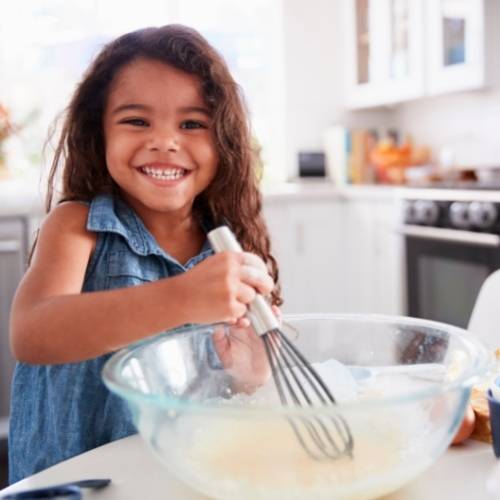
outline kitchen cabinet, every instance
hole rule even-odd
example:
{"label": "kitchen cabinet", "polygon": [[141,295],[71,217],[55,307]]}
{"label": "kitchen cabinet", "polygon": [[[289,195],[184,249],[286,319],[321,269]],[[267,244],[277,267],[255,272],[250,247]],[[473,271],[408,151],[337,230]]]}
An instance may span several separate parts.
{"label": "kitchen cabinet", "polygon": [[264,212],[271,236],[272,248],[280,268],[280,277],[282,285],[282,294],[285,300],[283,311],[288,313],[333,312],[340,312],[341,290],[339,286],[340,280],[338,261],[342,256],[338,238],[341,233],[341,221],[342,204],[333,200],[287,200],[282,203],[265,203]]}
{"label": "kitchen cabinet", "polygon": [[487,71],[491,65],[491,44],[495,42],[490,39],[495,28],[491,24],[492,18],[490,4],[491,0],[426,0],[426,23],[428,31],[427,60],[427,94],[434,95],[453,91],[474,89],[484,87],[491,78]]}
{"label": "kitchen cabinet", "polygon": [[495,25],[500,15],[497,0],[346,0],[343,5],[346,24],[347,70],[346,96],[348,109],[357,109],[388,105],[422,97],[450,92],[483,88],[497,79],[493,49],[498,45],[498,34]]}
{"label": "kitchen cabinet", "polygon": [[422,26],[424,10],[422,0],[344,0],[343,5],[347,39],[345,44],[347,51],[347,106],[353,109],[392,104],[422,96],[424,92],[424,80],[423,63],[424,47]]}
{"label": "kitchen cabinet", "polygon": [[4,437],[7,431],[7,426],[9,410],[10,386],[11,376],[14,365],[14,361],[10,353],[9,342],[9,319],[11,303],[16,289],[24,273],[29,241],[30,222],[28,218],[23,216],[0,217],[0,339],[0,439]]}
{"label": "kitchen cabinet", "polygon": [[282,310],[286,313],[311,313],[315,312],[403,314],[402,239],[397,232],[400,210],[397,200],[389,196],[375,198],[335,194],[333,190],[330,199],[311,197],[307,199],[264,199],[264,214],[271,237],[273,251],[279,263],[282,292],[285,302]]}
{"label": "kitchen cabinet", "polygon": [[402,239],[398,231],[401,213],[399,200],[391,198],[366,199],[357,197],[345,200],[344,214],[343,243],[345,255],[343,268],[345,275],[343,282],[346,284],[345,289],[344,311],[348,313],[404,314],[403,273],[403,246]]}

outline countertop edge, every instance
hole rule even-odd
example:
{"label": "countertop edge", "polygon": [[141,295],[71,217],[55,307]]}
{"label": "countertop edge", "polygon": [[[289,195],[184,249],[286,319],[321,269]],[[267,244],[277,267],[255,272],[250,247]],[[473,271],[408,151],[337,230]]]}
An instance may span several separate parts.
{"label": "countertop edge", "polygon": [[[269,204],[311,200],[318,201],[359,199],[377,201],[394,201],[406,199],[463,200],[500,202],[500,190],[456,189],[449,189],[397,186],[371,185],[349,185],[339,186],[325,180],[305,180],[272,185],[262,185],[261,190],[264,203]],[[40,216],[44,214],[44,195],[43,188],[37,183],[16,180],[0,182],[0,217],[25,216]]]}
{"label": "countertop edge", "polygon": [[[27,488],[36,488],[83,478],[98,477],[107,477],[112,479],[112,485],[99,493],[99,499],[120,500],[157,497],[158,491],[168,491],[170,498],[186,500],[203,500],[207,498],[184,484],[177,478],[155,458],[144,441],[137,434],[105,445],[67,460],[16,483],[0,491],[0,495],[17,492]],[[417,499],[438,500],[445,498],[453,498],[460,500],[475,498],[486,498],[486,480],[497,464],[490,445],[469,440],[459,447],[450,448],[432,465],[424,472],[397,491],[384,498],[395,500],[413,500]],[[467,478],[467,480],[457,481],[457,474]]]}
{"label": "countertop edge", "polygon": [[266,203],[312,199],[345,199],[386,200],[419,199],[474,201],[485,201],[500,202],[500,190],[462,189],[453,188],[453,189],[402,186],[368,185],[352,185],[338,186],[326,181],[308,181],[304,182],[296,182],[273,186],[262,186],[263,199]]}

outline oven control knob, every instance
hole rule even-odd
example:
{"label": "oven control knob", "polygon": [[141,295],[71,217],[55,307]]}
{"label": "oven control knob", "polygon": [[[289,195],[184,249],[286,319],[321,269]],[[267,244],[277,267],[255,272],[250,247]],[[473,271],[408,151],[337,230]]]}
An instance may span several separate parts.
{"label": "oven control knob", "polygon": [[417,200],[414,204],[414,208],[415,222],[419,224],[428,225],[434,225],[438,222],[439,214],[439,207],[435,201],[427,200]]}
{"label": "oven control knob", "polygon": [[469,208],[469,218],[473,226],[477,228],[486,230],[493,227],[497,220],[498,214],[497,207],[493,203],[489,202],[479,202],[475,201],[470,203]]}
{"label": "oven control knob", "polygon": [[416,221],[416,216],[415,211],[414,202],[409,200],[405,200],[403,206],[404,219],[404,223],[409,224],[414,224],[418,221]]}
{"label": "oven control knob", "polygon": [[459,201],[451,203],[449,210],[449,216],[451,224],[454,227],[462,229],[467,229],[471,227],[471,222],[469,216],[469,202],[457,202]]}

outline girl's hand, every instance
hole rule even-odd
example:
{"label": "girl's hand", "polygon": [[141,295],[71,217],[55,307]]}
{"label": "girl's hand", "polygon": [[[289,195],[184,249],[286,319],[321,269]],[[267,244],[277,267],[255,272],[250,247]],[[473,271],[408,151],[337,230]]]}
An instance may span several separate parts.
{"label": "girl's hand", "polygon": [[[222,327],[213,334],[213,342],[217,353],[226,371],[233,379],[233,391],[251,393],[268,381],[271,375],[271,370],[262,338],[253,331],[247,318],[240,318],[237,323],[229,329],[229,333]],[[276,306],[272,306],[273,311],[281,322],[281,311]]]}
{"label": "girl's hand", "polygon": [[[242,317],[232,321],[228,321],[229,324],[232,324],[240,328],[246,328],[250,327],[251,323],[249,318],[246,316]],[[278,320],[280,325],[282,324],[282,313],[280,309],[276,306],[271,306],[271,307],[274,313]]]}
{"label": "girl's hand", "polygon": [[[268,296],[274,287],[273,279],[269,276],[265,263],[255,254],[244,252],[221,252],[206,259],[182,275],[176,278],[181,285],[179,289],[186,308],[186,322],[193,323],[205,323],[226,322],[234,324],[247,313],[247,305],[253,301],[257,293]],[[244,321],[237,326],[249,325]]]}

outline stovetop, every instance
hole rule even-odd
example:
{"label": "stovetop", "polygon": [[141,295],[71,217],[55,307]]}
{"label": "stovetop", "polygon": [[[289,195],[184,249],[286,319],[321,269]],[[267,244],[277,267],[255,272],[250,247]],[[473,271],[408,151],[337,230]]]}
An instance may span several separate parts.
{"label": "stovetop", "polygon": [[500,182],[493,182],[467,181],[438,181],[434,182],[412,186],[407,186],[410,187],[430,189],[453,189],[476,190],[483,190],[500,191]]}

